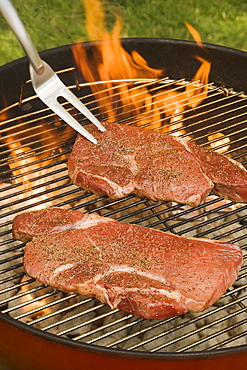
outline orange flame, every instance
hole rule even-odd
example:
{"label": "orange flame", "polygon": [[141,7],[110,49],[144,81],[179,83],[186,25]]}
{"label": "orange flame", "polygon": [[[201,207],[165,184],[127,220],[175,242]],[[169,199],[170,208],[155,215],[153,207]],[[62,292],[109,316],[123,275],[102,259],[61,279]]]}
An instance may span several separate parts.
{"label": "orange flame", "polygon": [[[112,31],[112,34],[106,30],[106,23],[105,14],[99,0],[83,0],[86,13],[86,28],[90,40],[100,39],[104,40],[104,44],[99,44],[95,51],[93,49],[94,57],[94,62],[98,67],[96,71],[91,71],[93,75],[98,73],[101,81],[119,79],[140,78],[144,77],[157,78],[162,72],[162,70],[156,70],[149,67],[146,61],[142,58],[140,54],[135,51],[130,54],[125,51],[121,45],[120,36],[122,25],[120,17],[118,16]],[[76,44],[74,49],[78,51]],[[78,55],[75,51],[75,59]]]}
{"label": "orange flame", "polygon": [[221,154],[222,154],[229,150],[230,148],[230,138],[226,136],[222,133],[221,132],[217,132],[208,136],[208,141],[210,142],[209,147],[209,149],[213,149],[217,152]]}
{"label": "orange flame", "polygon": [[119,105],[121,108],[121,112],[124,118],[126,111],[139,111],[144,104],[138,102],[138,90],[130,92],[129,87],[126,83],[120,84],[113,80],[140,79],[147,78],[156,79],[162,74],[162,70],[154,69],[148,66],[147,62],[143,58],[136,50],[130,54],[122,48],[120,39],[121,25],[121,19],[118,17],[111,34],[105,29],[105,14],[99,0],[83,0],[86,13],[86,27],[90,40],[97,39],[105,40],[104,42],[91,49],[89,54],[80,44],[75,44],[73,51],[75,62],[87,82],[104,81],[102,85],[92,85],[92,90],[99,105],[102,114],[109,120],[115,120],[117,113],[119,118]]}
{"label": "orange flame", "polygon": [[[137,51],[132,51],[130,55],[122,46],[120,41],[121,25],[121,18],[118,16],[111,33],[106,30],[106,18],[100,0],[82,0],[86,14],[86,28],[90,40],[103,40],[103,42],[94,45],[90,50],[86,50],[81,44],[75,44],[72,49],[75,62],[83,76],[86,82],[90,83],[101,80],[102,84],[92,84],[91,88],[100,109],[102,116],[109,120],[120,120],[127,117],[131,117],[131,123],[135,119],[137,125],[143,125],[153,129],[163,127],[163,133],[170,130],[169,125],[165,127],[161,117],[165,116],[170,118],[170,126],[178,134],[184,133],[182,120],[183,118],[183,113],[187,107],[195,108],[204,100],[208,92],[208,80],[211,64],[206,60],[200,57],[195,57],[202,63],[192,80],[194,83],[186,85],[185,91],[180,92],[162,90],[152,95],[144,85],[136,85],[124,81],[139,79],[155,79],[161,76],[164,71],[151,68],[143,58]],[[193,27],[186,23],[188,28],[198,45],[202,47],[201,39],[199,34]]]}
{"label": "orange flame", "polygon": [[187,22],[185,22],[185,24],[189,31],[192,36],[197,44],[198,44],[199,47],[203,48],[203,46],[200,34],[199,33],[194,27]]}
{"label": "orange flame", "polygon": [[[27,313],[27,315],[30,311],[29,317],[28,315],[26,319],[24,315],[24,318],[20,320],[26,322],[27,322],[37,318],[40,317],[47,315],[51,312],[51,308],[47,307],[43,308],[48,302],[49,301],[45,298],[38,300],[33,293],[29,293],[29,288],[31,288],[31,284],[26,284],[28,285],[22,285],[20,288],[20,294],[19,301],[24,305],[20,308],[19,309],[18,313],[20,314]],[[25,276],[21,279],[21,283],[26,281],[29,277]],[[23,293],[27,293],[24,296]]]}
{"label": "orange flame", "polygon": [[[201,65],[192,79],[193,84],[187,84],[184,92],[179,92],[173,91],[163,92],[155,96],[155,100],[158,100],[159,107],[165,115],[171,117],[170,122],[172,125],[167,131],[175,130],[174,135],[180,135],[185,133],[184,129],[177,131],[183,127],[182,118],[183,120],[183,113],[187,106],[191,108],[195,108],[206,98],[208,93],[208,89],[209,75],[211,67],[211,63],[202,57],[196,56],[196,59],[200,61]],[[185,23],[188,29],[199,47],[203,48],[203,46],[200,35],[196,29],[186,22]]]}
{"label": "orange flame", "polygon": [[[5,177],[0,179],[0,191],[2,195],[0,202],[0,208],[10,207],[16,211],[20,207],[19,202],[23,207],[27,205],[33,209],[39,209],[44,207],[45,203],[47,207],[54,205],[47,194],[49,180],[53,180],[55,175],[50,176],[47,172],[47,165],[51,164],[58,155],[61,160],[66,158],[62,148],[57,146],[66,142],[74,135],[74,130],[67,125],[58,132],[57,126],[61,125],[60,121],[54,122],[54,127],[41,120],[35,125],[31,125],[23,122],[17,118],[17,125],[15,126],[12,121],[7,110],[3,110],[0,114],[0,125],[5,126],[1,132],[0,143],[2,150],[2,155],[6,157],[1,161],[0,172],[2,168],[6,166],[9,170],[3,172]],[[15,185],[16,192],[10,185],[10,182]],[[58,176],[58,182],[63,183],[67,180],[59,180],[59,173]],[[59,190],[55,190],[54,195],[59,193]],[[11,219],[11,214],[5,220]],[[10,200],[12,204],[9,206]],[[62,164],[57,165],[62,167]]]}
{"label": "orange flame", "polygon": [[[151,69],[140,54],[134,51],[130,54],[125,51],[122,46],[120,40],[121,22],[118,16],[111,35],[105,28],[105,15],[99,0],[83,0],[86,12],[86,27],[90,40],[97,38],[105,41],[98,44],[88,53],[80,44],[76,44],[73,48],[74,59],[79,69],[87,82],[103,81],[103,84],[97,85],[92,85],[92,90],[99,105],[101,112],[109,120],[116,120],[116,115],[119,119],[126,118],[126,114],[131,113],[131,117],[137,117],[135,122],[139,125],[145,125],[149,128],[155,129],[163,126],[161,115],[170,117],[170,127],[175,130],[175,134],[181,134],[185,133],[182,122],[183,117],[183,113],[187,107],[195,108],[204,100],[208,92],[207,84],[211,65],[208,61],[200,57],[196,58],[202,63],[192,80],[195,84],[187,84],[184,92],[168,91],[164,90],[151,95],[146,87],[142,86],[134,86],[130,84],[123,83],[119,84],[115,80],[138,79],[154,79],[161,76],[162,70]],[[200,47],[202,45],[199,33],[191,26],[187,24],[188,28]],[[169,127],[162,130],[169,131]]]}

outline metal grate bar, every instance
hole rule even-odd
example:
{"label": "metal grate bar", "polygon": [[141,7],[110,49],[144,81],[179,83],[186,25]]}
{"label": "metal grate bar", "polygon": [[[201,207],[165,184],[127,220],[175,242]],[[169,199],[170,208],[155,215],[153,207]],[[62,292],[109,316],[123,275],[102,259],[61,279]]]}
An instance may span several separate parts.
{"label": "metal grate bar", "polygon": [[[246,294],[247,282],[246,247],[247,205],[236,205],[232,202],[223,203],[219,198],[214,198],[199,206],[192,208],[169,202],[156,202],[137,198],[133,195],[117,200],[111,200],[104,196],[98,197],[91,193],[87,193],[70,183],[66,166],[67,157],[75,138],[75,133],[66,131],[66,127],[47,107],[25,113],[22,109],[20,117],[10,117],[19,106],[18,102],[3,110],[6,117],[0,124],[0,175],[2,179],[0,201],[0,218],[2,222],[0,226],[0,263],[2,267],[0,285],[0,306],[4,314],[45,331],[77,341],[113,348],[122,348],[131,351],[147,350],[151,352],[164,351],[185,352],[202,349],[206,351],[226,347],[233,343],[241,344],[246,334]],[[69,295],[48,288],[25,276],[22,267],[22,260],[24,244],[11,240],[11,226],[13,217],[17,214],[37,207],[50,206],[50,204],[90,212],[96,212],[107,217],[112,217],[121,221],[172,232],[177,234],[201,237],[207,236],[239,243],[244,251],[244,263],[236,283],[214,306],[202,313],[185,315],[185,317],[162,320],[146,320],[127,314],[123,315],[117,310],[112,311],[103,304],[92,298],[83,298],[75,294]],[[112,81],[112,89],[105,89],[106,81],[93,83],[94,88],[113,97],[115,104],[124,105],[124,109],[128,111],[125,117],[122,111],[115,117],[118,122],[129,124],[136,123],[146,128],[150,122],[157,125],[157,120],[152,121],[155,111],[152,106],[154,97],[159,103],[159,93],[168,90],[174,94],[181,94],[180,111],[163,117],[157,130],[169,129],[169,133],[186,136],[206,147],[212,145],[214,150],[224,149],[226,144],[217,137],[209,138],[210,133],[225,135],[229,140],[229,146],[225,153],[233,158],[240,159],[243,164],[247,163],[246,150],[247,124],[246,95],[209,84],[205,86],[197,82],[165,78],[158,80],[134,80]],[[196,92],[199,87],[208,89],[208,96],[196,107],[190,108],[184,93],[187,87],[194,88]],[[92,84],[80,84],[81,92],[86,91],[81,99],[100,119],[99,106],[105,99],[94,100],[96,95],[88,91]],[[130,91],[133,99],[138,99],[140,105],[146,103],[145,122],[139,112],[133,109],[133,104],[123,102],[120,92],[121,88]],[[32,102],[33,107],[39,101],[35,95],[21,101],[21,108],[25,103]],[[46,141],[36,134],[43,131],[53,139]],[[141,89],[151,95],[151,101],[147,103]],[[82,116],[75,116],[83,125],[88,123]],[[64,103],[64,107],[73,114],[70,104]],[[25,177],[28,176],[28,187],[23,186]],[[198,94],[197,99],[199,103],[203,94]],[[71,89],[78,88],[74,84]],[[232,330],[235,334],[229,335]]]}

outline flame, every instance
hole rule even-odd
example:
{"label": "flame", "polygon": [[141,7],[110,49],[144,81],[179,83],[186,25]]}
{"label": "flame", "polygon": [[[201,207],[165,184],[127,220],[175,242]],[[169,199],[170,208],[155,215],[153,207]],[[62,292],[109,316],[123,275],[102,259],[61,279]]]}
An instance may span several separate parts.
{"label": "flame", "polygon": [[[94,62],[98,67],[96,70],[92,70],[89,74],[88,78],[93,78],[93,81],[98,81],[94,78],[98,75],[100,81],[108,81],[121,78],[126,79],[148,77],[157,78],[163,71],[150,68],[147,63],[138,52],[134,51],[130,54],[122,48],[120,37],[122,23],[120,18],[117,14],[117,19],[111,33],[106,30],[106,23],[105,14],[99,0],[82,0],[86,11],[86,28],[90,40],[96,40],[100,39],[104,40],[104,43],[99,44],[97,48],[93,50]],[[77,54],[79,45],[75,45],[75,57],[79,64],[81,63],[80,56]],[[82,61],[83,64],[86,61]]]}
{"label": "flame", "polygon": [[[11,183],[18,185],[18,191],[22,191],[22,198],[25,193],[25,197],[29,198],[28,203],[30,206],[35,202],[40,201],[44,201],[48,198],[46,195],[36,195],[40,190],[35,190],[35,187],[44,185],[44,179],[41,175],[45,175],[45,172],[39,168],[39,158],[31,147],[23,146],[20,141],[16,141],[11,136],[2,140],[7,143],[10,150],[7,160],[8,165],[11,170],[13,179]],[[39,209],[43,208],[42,204],[33,207],[33,209]],[[40,179],[32,180],[34,176],[33,173],[36,173],[35,178],[37,174]],[[1,190],[4,191],[4,186]]]}
{"label": "flame", "polygon": [[[11,138],[9,138],[4,141],[7,142],[9,147],[11,151],[10,152],[9,166],[12,171],[14,177],[23,177],[23,184],[26,188],[29,181],[32,177],[30,174],[25,174],[27,171],[27,166],[29,171],[36,170],[36,166],[32,164],[37,161],[38,161],[38,158],[30,147],[23,147],[19,141],[15,141]],[[18,161],[14,160],[14,161],[10,159],[15,158],[15,157],[19,157]],[[29,155],[25,157],[26,152]],[[16,161],[18,165],[16,168]],[[22,155],[24,154],[24,158]]]}
{"label": "flame", "polygon": [[[8,146],[9,150],[7,161],[9,167],[12,173],[12,183],[18,185],[18,191],[22,191],[22,197],[24,193],[26,198],[30,198],[27,203],[31,206],[33,202],[38,202],[47,200],[47,195],[37,195],[40,191],[44,190],[45,182],[45,170],[42,169],[43,166],[49,164],[49,159],[42,162],[42,158],[48,158],[51,153],[51,149],[49,149],[49,144],[54,143],[55,137],[52,137],[48,132],[41,134],[42,142],[44,146],[44,151],[38,155],[35,152],[31,146],[23,145],[16,134],[6,136],[1,139]],[[39,209],[43,208],[42,204],[34,206],[34,209]],[[34,189],[38,187],[40,189]]]}
{"label": "flame", "polygon": [[224,135],[223,133],[219,132],[217,133],[215,133],[208,136],[208,140],[210,143],[210,148],[221,154],[225,153],[226,152],[230,149],[230,138]]}
{"label": "flame", "polygon": [[99,1],[97,0],[83,0],[87,16],[86,27],[90,40],[104,39],[104,44],[100,44],[94,52],[94,58],[99,67],[97,71],[101,81],[105,81],[123,78],[141,78],[142,76],[147,77],[156,77],[163,71],[153,69],[149,67],[146,61],[142,58],[140,54],[135,51],[133,51],[131,55],[122,48],[120,40],[120,36],[122,25],[121,19],[118,16],[111,35],[105,28],[105,15]]}
{"label": "flame", "polygon": [[[81,43],[75,44],[72,49],[75,62],[86,82],[91,83],[102,80],[102,84],[91,84],[91,88],[103,118],[109,121],[119,121],[128,117],[138,125],[153,129],[162,128],[162,132],[170,132],[177,136],[185,133],[183,126],[183,115],[186,108],[195,108],[205,99],[208,93],[208,79],[211,63],[202,57],[196,56],[201,65],[193,78],[191,83],[186,85],[184,91],[164,90],[152,94],[145,85],[123,82],[127,80],[148,79],[156,79],[162,76],[164,70],[151,68],[143,57],[136,50],[129,53],[122,47],[120,39],[122,24],[120,16],[116,14],[116,21],[111,33],[107,30],[106,17],[100,0],[82,0],[86,15],[86,29],[90,40],[104,40],[86,50]],[[200,34],[187,22],[186,25],[199,47],[203,48]],[[169,120],[169,124],[162,122],[165,115]]]}
{"label": "flame", "polygon": [[200,34],[199,33],[194,27],[187,22],[185,22],[185,24],[189,31],[192,36],[197,44],[198,44],[199,47],[203,48],[203,46]]}
{"label": "flame", "polygon": [[[36,298],[34,294],[29,292],[29,290],[31,286],[31,284],[23,284],[20,288],[20,295],[19,299],[22,304],[27,304],[27,308],[25,305],[20,308],[18,314],[22,314],[30,312],[28,318],[24,317],[21,321],[25,321],[24,322],[44,316],[48,315],[51,313],[51,309],[48,307],[43,307],[49,302],[47,298],[36,299]],[[24,276],[21,280],[20,282],[23,283],[30,278],[27,277],[29,276]]]}
{"label": "flame", "polygon": [[[199,81],[201,85],[197,89],[192,92],[192,86],[190,85],[186,89],[188,100],[188,105],[193,108],[194,108],[200,104],[206,97],[208,93],[208,89],[209,75],[211,67],[211,63],[202,57],[196,56],[196,59],[200,61],[201,62],[201,66],[200,67],[193,78],[192,81],[196,82]],[[185,23],[189,31],[193,37],[198,46],[203,49],[204,48],[202,42],[201,37],[197,30],[188,23],[186,21]],[[199,98],[198,100],[198,96],[200,96]]]}
{"label": "flame", "polygon": [[[50,199],[49,190],[53,188],[52,182],[57,175],[57,186],[66,183],[66,179],[60,179],[60,173],[50,175],[46,168],[51,164],[53,160],[59,156],[60,161],[66,158],[62,150],[58,145],[66,142],[74,135],[74,131],[67,124],[64,129],[60,130],[58,136],[57,126],[61,125],[60,121],[54,122],[54,127],[50,127],[45,121],[39,121],[38,128],[26,124],[18,119],[18,125],[13,127],[6,111],[0,113],[0,125],[6,126],[6,129],[2,130],[2,136],[0,137],[1,147],[4,147],[3,153],[7,156],[3,164],[9,168],[9,171],[4,171],[6,178],[0,180],[0,190],[1,194],[0,205],[0,209],[9,208],[16,211],[23,207],[27,206],[34,210],[41,209],[45,207],[54,205],[54,201]],[[60,163],[55,165],[57,170],[65,168],[66,171],[66,165]],[[52,195],[54,196],[59,194],[59,190],[54,189]],[[11,215],[5,215],[5,221],[11,220]],[[24,131],[26,136],[22,137]],[[36,143],[39,142],[39,147]],[[13,192],[13,185],[15,190]]]}
{"label": "flame", "polygon": [[[109,120],[116,120],[116,116],[121,119],[125,117],[128,112],[139,113],[143,110],[144,102],[149,96],[146,88],[143,96],[143,88],[135,88],[130,91],[130,86],[126,83],[120,84],[114,80],[139,79],[147,78],[156,79],[161,75],[163,71],[149,67],[144,58],[135,50],[130,54],[122,47],[120,39],[121,28],[122,24],[119,15],[111,33],[107,31],[105,27],[106,23],[105,14],[99,0],[83,0],[86,13],[86,27],[90,40],[99,39],[105,41],[91,49],[89,53],[79,44],[75,44],[72,50],[76,64],[87,82],[104,81],[104,83],[99,85],[92,85],[92,90],[99,105],[102,115]],[[143,99],[140,101],[139,93]]]}

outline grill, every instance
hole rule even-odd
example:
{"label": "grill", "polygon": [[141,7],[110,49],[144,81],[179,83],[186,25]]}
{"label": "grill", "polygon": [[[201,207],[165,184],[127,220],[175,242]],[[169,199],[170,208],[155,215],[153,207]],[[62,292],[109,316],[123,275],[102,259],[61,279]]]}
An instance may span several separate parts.
{"label": "grill", "polygon": [[[99,197],[85,192],[72,184],[67,173],[66,160],[75,139],[75,132],[62,122],[34,96],[28,79],[26,58],[3,67],[2,74],[3,108],[1,112],[0,137],[0,260],[1,266],[0,297],[1,321],[43,338],[91,352],[105,351],[109,354],[122,357],[146,356],[150,359],[169,359],[169,354],[178,359],[190,359],[199,356],[206,358],[233,353],[246,353],[247,318],[246,295],[247,279],[246,248],[247,204],[235,204],[210,195],[205,204],[193,208],[170,202],[156,202],[131,196],[115,201],[103,196]],[[112,310],[94,299],[82,297],[75,294],[69,295],[44,286],[24,274],[22,267],[24,244],[12,240],[11,231],[13,217],[21,212],[51,206],[56,206],[97,213],[120,221],[154,228],[185,236],[205,237],[235,243],[242,247],[245,261],[235,283],[218,302],[202,313],[190,313],[183,316],[164,320],[145,320],[117,310]],[[212,72],[207,97],[195,108],[185,108],[183,115],[179,113],[163,118],[161,127],[155,126],[155,130],[161,130],[165,125],[171,134],[187,136],[199,144],[222,152],[246,166],[247,162],[247,149],[246,145],[247,123],[246,95],[243,90],[247,79],[239,79],[234,72],[246,57],[244,53],[207,45],[212,60]],[[167,77],[156,80],[121,80],[114,82],[119,86],[127,86],[134,91],[139,100],[144,99],[139,88],[145,86],[151,95],[160,90],[183,91],[186,86],[199,87],[201,82],[190,82],[196,62],[193,58],[195,47],[194,43],[176,42],[169,40],[131,40],[123,41],[127,50],[133,48],[147,54],[148,61],[153,48],[159,47],[158,57],[155,52],[150,63],[159,67],[168,60]],[[44,52],[44,56],[68,86],[99,119],[104,119],[98,108],[100,102],[96,101],[89,84],[84,81],[74,66],[69,46]],[[118,122],[129,124],[135,122],[139,125],[140,116],[130,111],[124,116],[119,108]],[[229,65],[219,73],[219,66],[225,63],[224,53],[235,61],[234,71],[228,75]],[[174,59],[183,51],[184,58],[172,69],[169,50],[175,50]],[[88,124],[84,117],[75,116],[83,124]],[[185,72],[186,58],[190,61],[189,70]],[[73,109],[64,103],[67,110]],[[95,82],[99,87],[103,82]],[[167,53],[167,59],[162,56]]]}

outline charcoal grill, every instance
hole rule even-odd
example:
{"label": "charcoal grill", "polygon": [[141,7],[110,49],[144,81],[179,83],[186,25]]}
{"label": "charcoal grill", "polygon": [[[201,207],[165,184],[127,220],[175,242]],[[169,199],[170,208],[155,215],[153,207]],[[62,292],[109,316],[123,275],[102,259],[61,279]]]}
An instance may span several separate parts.
{"label": "charcoal grill", "polygon": [[[155,202],[130,196],[115,201],[88,193],[71,184],[67,174],[66,161],[75,138],[75,132],[58,119],[34,94],[29,80],[27,59],[24,58],[0,67],[1,116],[0,133],[0,253],[1,263],[0,298],[0,358],[2,365],[12,369],[85,369],[112,368],[125,369],[127,365],[137,369],[154,367],[158,369],[217,369],[220,365],[229,370],[238,362],[238,369],[245,369],[247,360],[247,313],[246,300],[247,296],[246,243],[247,205],[223,201],[216,197],[211,197],[202,205],[193,209],[169,202]],[[112,311],[95,299],[66,294],[44,286],[24,274],[22,264],[24,244],[11,239],[11,226],[13,217],[20,212],[50,206],[56,206],[94,212],[126,222],[159,229],[186,236],[206,237],[238,244],[242,247],[245,261],[237,281],[218,302],[204,312],[163,320],[145,320],[117,310]],[[161,39],[125,39],[121,41],[127,51],[137,50],[148,62],[151,67],[164,69],[164,76],[158,80],[120,80],[118,84],[131,85],[132,90],[145,85],[151,92],[159,88],[182,90],[190,82],[198,67],[198,62],[194,57],[202,52],[212,62],[208,95],[198,107],[186,109],[181,119],[184,131],[172,124],[171,116],[164,118],[172,134],[188,135],[200,145],[220,150],[245,165],[247,161],[246,137],[247,133],[247,53],[214,45],[205,45],[203,52],[192,42]],[[89,84],[85,82],[75,66],[70,45],[42,52],[42,57],[55,69],[65,84],[101,119],[101,115]],[[126,118],[121,117],[121,123],[128,123],[139,118],[132,114]],[[82,44],[88,50],[99,43]],[[88,124],[84,117],[75,116],[83,124]],[[73,114],[72,108],[64,102],[66,108]]]}

